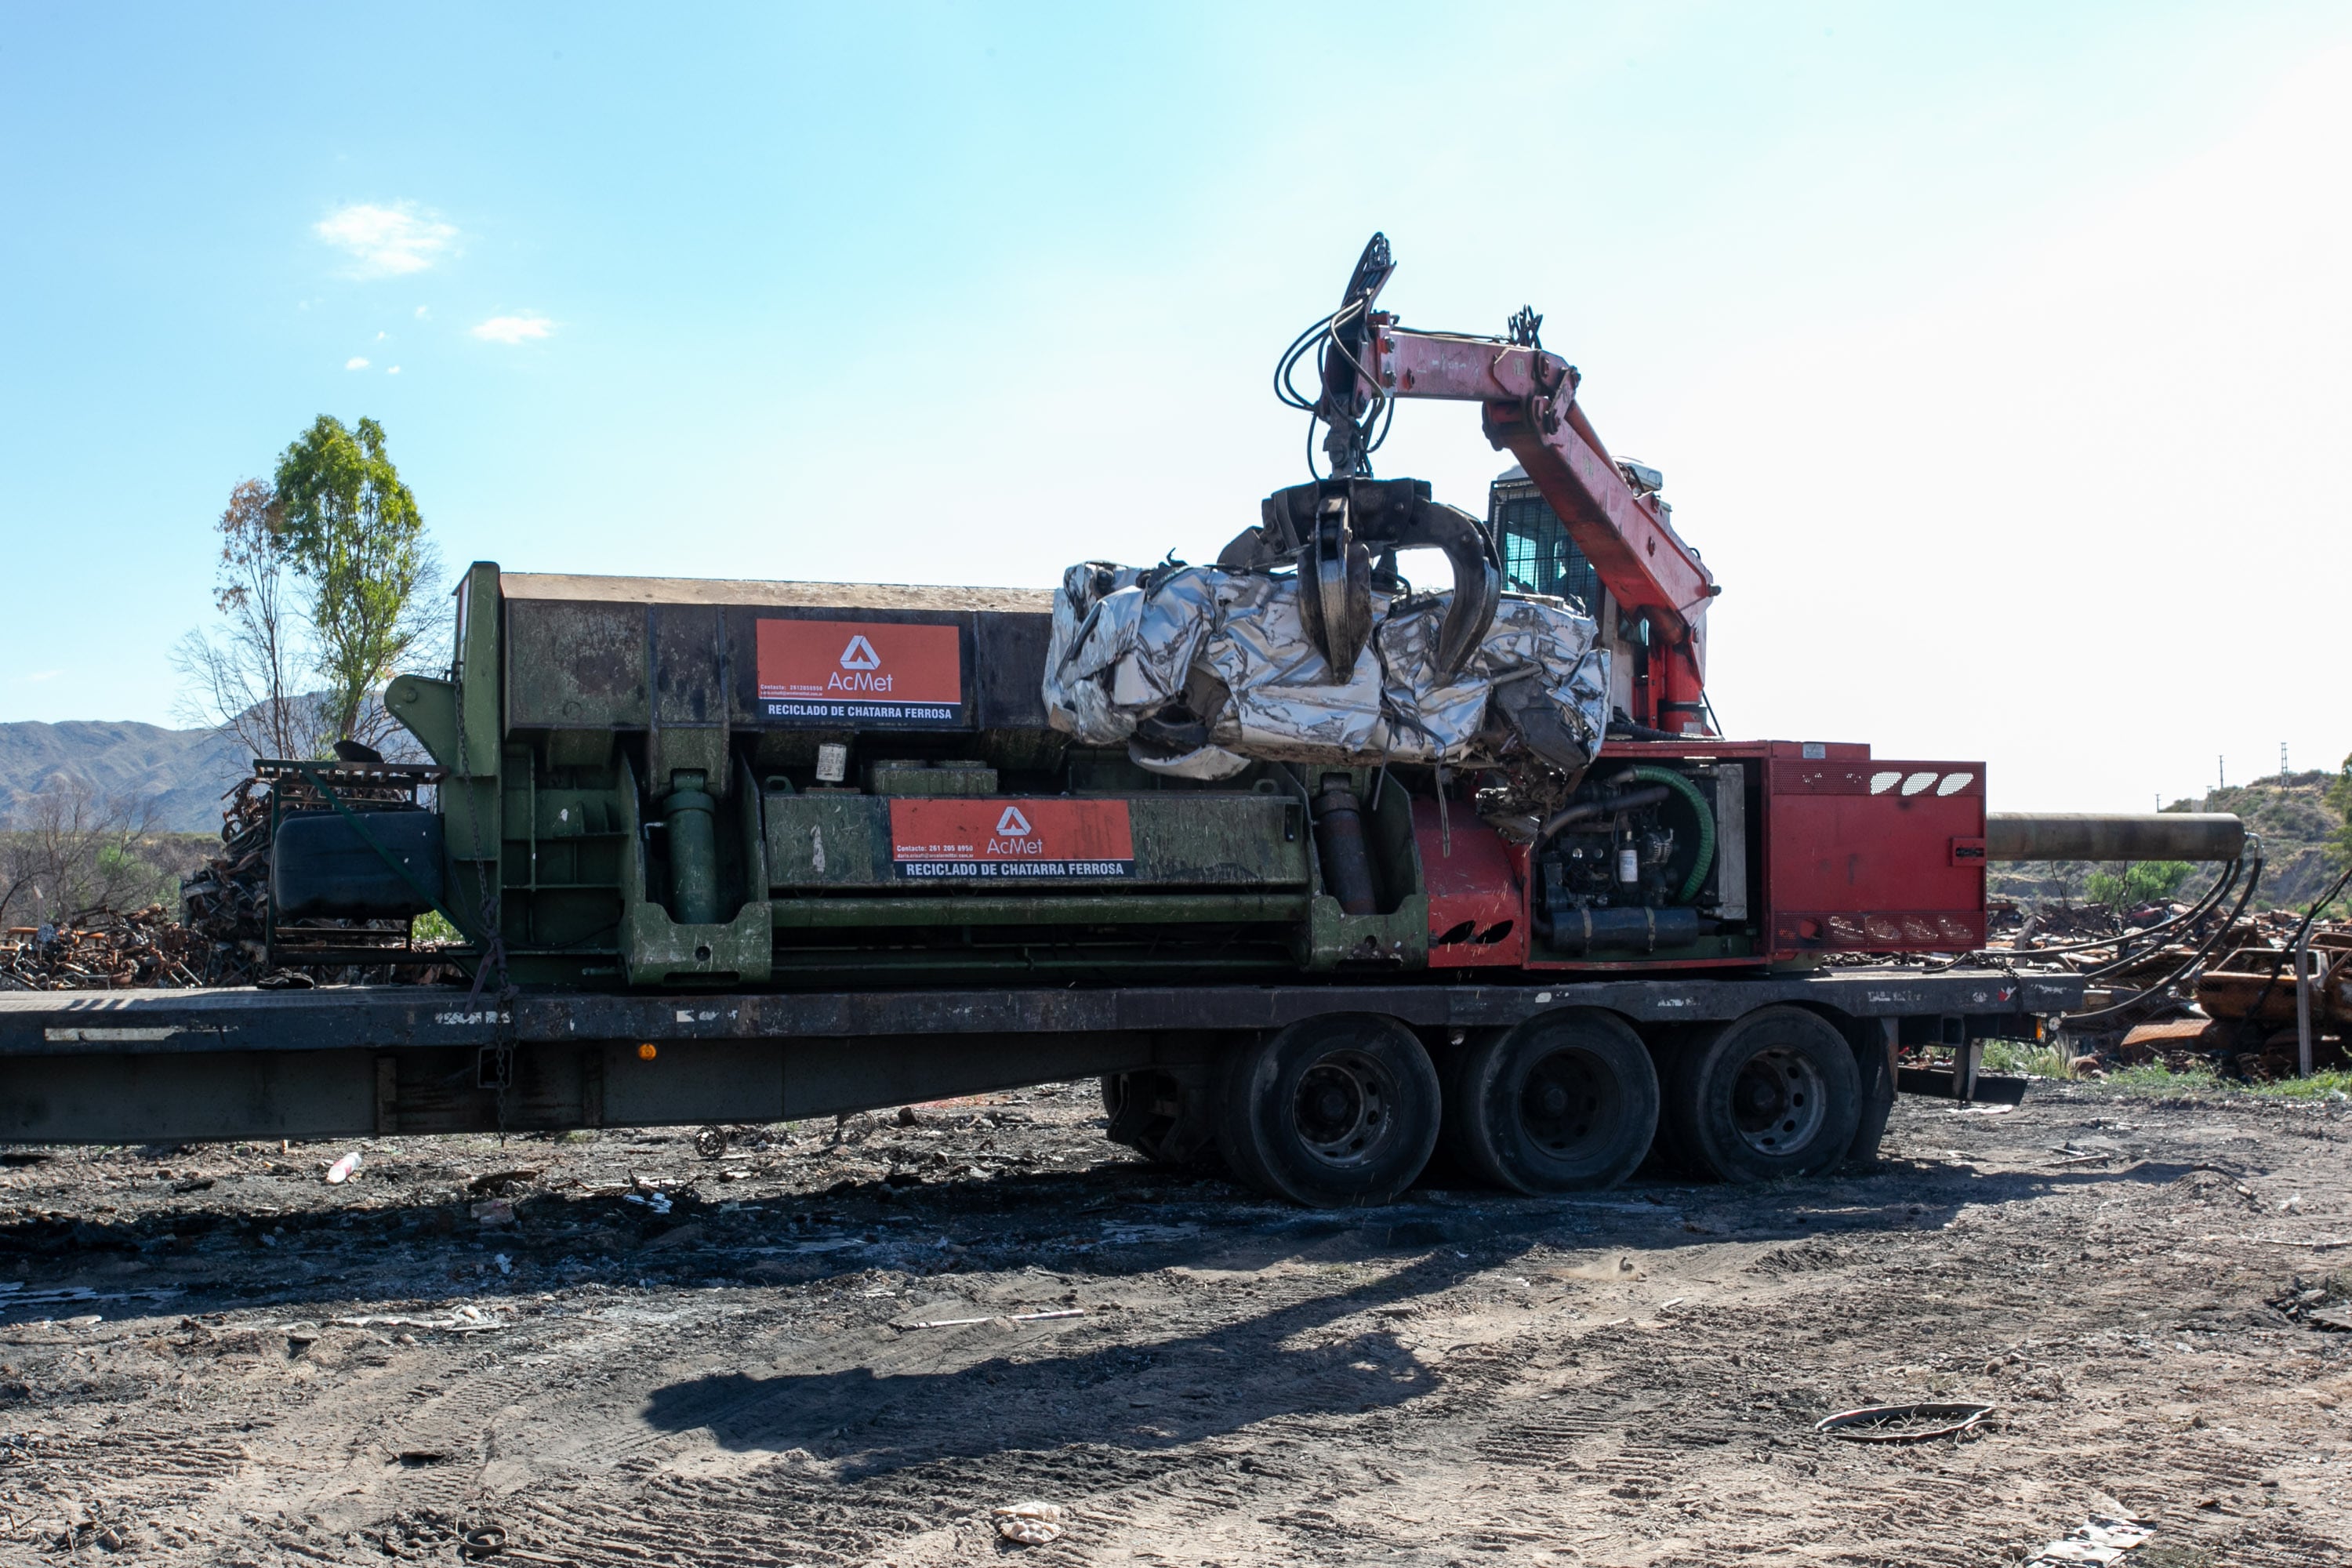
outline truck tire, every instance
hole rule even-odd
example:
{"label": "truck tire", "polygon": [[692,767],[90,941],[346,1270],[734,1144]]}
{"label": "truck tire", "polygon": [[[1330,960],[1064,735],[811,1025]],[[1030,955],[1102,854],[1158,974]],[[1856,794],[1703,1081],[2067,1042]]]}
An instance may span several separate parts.
{"label": "truck tire", "polygon": [[1654,1178],[1673,1180],[1706,1179],[1711,1175],[1683,1146],[1672,1109],[1678,1092],[1678,1079],[1693,1041],[1706,1032],[1706,1026],[1651,1026],[1643,1031],[1658,1087],[1660,1109],[1644,1174]]}
{"label": "truck tire", "polygon": [[1685,1047],[1672,1077],[1667,1113],[1673,1122],[1676,1150],[1704,1171],[1727,1182],[1745,1184],[1822,1174],[1843,1163],[1854,1139],[1862,1110],[1861,1082],[1853,1051],[1843,1034],[1821,1016],[1799,1007],[1769,1005],[1700,1035]]}
{"label": "truck tire", "polygon": [[1865,1020],[1860,1027],[1864,1033],[1852,1039],[1857,1064],[1860,1111],[1856,1131],[1847,1152],[1845,1163],[1855,1171],[1867,1172],[1875,1166],[1896,1093],[1894,1049],[1874,1020]]}
{"label": "truck tire", "polygon": [[1207,1104],[1214,1083],[1203,1068],[1154,1068],[1106,1075],[1100,1080],[1106,1117],[1106,1136],[1153,1163],[1180,1167],[1214,1165],[1214,1123]]}
{"label": "truck tire", "polygon": [[1235,1048],[1225,1060],[1219,1096],[1217,1145],[1234,1175],[1263,1191],[1313,1208],[1370,1206],[1391,1202],[1419,1178],[1435,1145],[1440,1125],[1441,1090],[1435,1069],[1421,1042],[1399,1021],[1374,1015],[1333,1015],[1305,1020]]}
{"label": "truck tire", "polygon": [[1474,1173],[1496,1185],[1538,1196],[1612,1186],[1633,1172],[1650,1148],[1658,1120],[1659,1087],[1650,1055],[1636,1032],[1617,1016],[1599,1009],[1573,1008],[1547,1013],[1467,1047],[1444,1108],[1449,1145]]}

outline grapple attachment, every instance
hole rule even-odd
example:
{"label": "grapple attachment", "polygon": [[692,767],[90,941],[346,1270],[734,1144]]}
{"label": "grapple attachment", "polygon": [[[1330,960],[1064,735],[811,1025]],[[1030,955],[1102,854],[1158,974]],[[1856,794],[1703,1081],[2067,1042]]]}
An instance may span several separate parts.
{"label": "grapple attachment", "polygon": [[1432,499],[1425,480],[1322,479],[1276,491],[1262,503],[1262,523],[1234,540],[1219,556],[1220,566],[1259,569],[1295,561],[1299,574],[1301,608],[1307,634],[1326,660],[1333,683],[1345,682],[1372,634],[1371,594],[1377,552],[1379,575],[1393,580],[1398,550],[1435,547],[1446,554],[1453,571],[1453,596],[1440,629],[1439,662],[1445,677],[1455,675],[1494,622],[1503,578],[1494,542],[1480,519]]}

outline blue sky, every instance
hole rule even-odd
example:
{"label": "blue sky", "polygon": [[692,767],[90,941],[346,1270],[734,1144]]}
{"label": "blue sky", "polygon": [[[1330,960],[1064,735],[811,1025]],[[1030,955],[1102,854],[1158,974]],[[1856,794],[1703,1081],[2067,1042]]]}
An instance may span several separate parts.
{"label": "blue sky", "polygon": [[[1210,555],[1301,468],[1301,428],[1265,387],[1273,356],[1332,300],[1367,233],[1384,227],[1403,264],[1385,300],[1412,324],[1486,331],[1532,301],[1612,446],[1664,468],[1678,521],[1727,584],[1715,612],[1712,691],[1735,731],[1872,741],[1882,755],[1987,759],[1997,805],[2124,809],[2277,764],[2331,765],[2352,745],[2352,712],[2335,691],[2352,557],[2341,476],[2352,261],[2352,13],[2341,5],[1437,6],[118,8],[14,5],[0,12],[0,719],[171,718],[170,644],[208,616],[213,519],[317,413],[381,418],[445,558],[549,571],[1047,584],[1073,559]],[[1381,463],[1475,510],[1498,463],[1466,407],[1408,407]]]}

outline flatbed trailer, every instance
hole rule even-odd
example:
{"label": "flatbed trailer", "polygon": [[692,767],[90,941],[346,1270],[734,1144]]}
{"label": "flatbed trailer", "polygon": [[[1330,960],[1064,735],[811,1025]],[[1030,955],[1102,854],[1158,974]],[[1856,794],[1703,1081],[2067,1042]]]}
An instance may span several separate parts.
{"label": "flatbed trailer", "polygon": [[[1975,1072],[1984,1038],[2035,1037],[2044,1020],[2081,1005],[2083,981],[2068,974],[1911,966],[1837,966],[1782,974],[1585,977],[1546,984],[1349,983],[891,990],[712,994],[517,993],[505,1004],[449,987],[410,985],[0,994],[0,1142],[107,1143],[554,1131],[576,1128],[753,1123],[825,1116],[1087,1077],[1104,1079],[1114,1138],[1161,1157],[1185,1159],[1217,1146],[1234,1164],[1232,1100],[1309,1091],[1232,1070],[1304,1030],[1335,1060],[1406,1031],[1435,1067],[1431,1089],[1464,1094],[1458,1065],[1482,1042],[1543,1030],[1602,1028],[1638,1035],[1664,1085],[1703,1038],[1745,1021],[1805,1013],[1828,1023],[1853,1049],[1861,1106],[1845,1159],[1873,1153],[1896,1088],[1963,1099],[2001,1089]],[[1442,1108],[1373,1075],[1391,1121],[1443,1121]],[[1390,1184],[1358,1194],[1280,1178],[1263,1184],[1310,1202],[1379,1201]],[[1898,1069],[1895,1054],[1906,1046],[1950,1046],[1949,1070]],[[1622,1102],[1616,1113],[1641,1120],[1639,1156],[1674,1096]]]}

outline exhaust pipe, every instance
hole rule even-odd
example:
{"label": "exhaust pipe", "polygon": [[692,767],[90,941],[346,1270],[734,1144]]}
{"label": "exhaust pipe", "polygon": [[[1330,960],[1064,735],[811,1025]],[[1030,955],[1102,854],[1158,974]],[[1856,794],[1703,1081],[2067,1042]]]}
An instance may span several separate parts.
{"label": "exhaust pipe", "polygon": [[2057,860],[2103,861],[2166,860],[2223,862],[2242,858],[2247,838],[2243,821],[2235,815],[2209,813],[2094,814],[1992,813],[1986,819],[1986,859],[1994,861]]}

